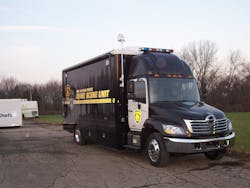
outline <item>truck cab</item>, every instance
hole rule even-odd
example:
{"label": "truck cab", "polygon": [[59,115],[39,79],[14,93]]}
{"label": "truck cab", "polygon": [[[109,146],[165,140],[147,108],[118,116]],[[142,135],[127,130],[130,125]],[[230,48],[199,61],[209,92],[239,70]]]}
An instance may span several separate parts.
{"label": "truck cab", "polygon": [[128,122],[130,130],[128,143],[137,146],[145,148],[147,152],[147,156],[153,166],[160,166],[166,164],[169,158],[169,153],[205,153],[205,156],[210,159],[218,159],[222,157],[229,146],[233,144],[233,139],[235,135],[233,131],[232,124],[222,111],[203,102],[200,99],[197,83],[188,65],[176,56],[170,53],[162,53],[162,51],[152,50],[145,48],[143,54],[134,58],[130,65],[128,74],[130,78],[127,83],[128,107]]}

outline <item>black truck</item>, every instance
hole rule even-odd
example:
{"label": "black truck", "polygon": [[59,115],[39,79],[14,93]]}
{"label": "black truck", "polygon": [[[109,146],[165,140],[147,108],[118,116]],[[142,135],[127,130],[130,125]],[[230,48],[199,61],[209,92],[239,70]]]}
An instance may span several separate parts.
{"label": "black truck", "polygon": [[189,66],[182,60],[172,53],[174,50],[167,49],[145,48],[127,48],[119,50],[114,50],[89,60],[63,70],[62,74],[63,92],[63,129],[73,133],[75,142],[81,145],[91,142],[99,143],[121,149],[126,148],[146,151],[147,157],[152,165],[157,166],[161,166],[166,165],[169,160],[171,154],[178,153],[189,154],[200,153],[204,153],[207,158],[213,160],[219,159],[224,156],[227,148],[233,144],[235,135],[232,124],[222,111],[201,101],[198,90],[197,83]]}

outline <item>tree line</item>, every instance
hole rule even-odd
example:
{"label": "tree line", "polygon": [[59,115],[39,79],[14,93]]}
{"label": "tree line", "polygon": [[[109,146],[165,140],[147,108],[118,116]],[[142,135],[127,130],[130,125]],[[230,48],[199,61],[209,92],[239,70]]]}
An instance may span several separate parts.
{"label": "tree line", "polygon": [[0,81],[0,98],[2,99],[13,98],[21,98],[30,100],[34,100],[38,101],[39,111],[40,114],[56,114],[61,113],[62,96],[62,91],[61,82],[54,80],[48,81],[47,83],[43,84],[31,84],[20,82],[16,79],[13,77],[8,77],[6,78],[2,78]]}
{"label": "tree line", "polygon": [[249,101],[250,93],[250,62],[245,59],[241,54],[240,50],[231,50],[226,58],[222,61],[218,59],[218,50],[215,43],[207,40],[205,41],[195,41],[190,43],[182,49],[179,55],[183,59],[188,63],[192,70],[197,80],[198,85],[201,97],[202,100],[225,111],[229,112],[236,111],[250,111],[250,99]]}
{"label": "tree line", "polygon": [[[187,62],[192,70],[197,81],[202,101],[217,107],[227,112],[234,111],[250,111],[250,62],[243,58],[239,50],[233,50],[229,52],[227,57],[223,61],[218,59],[218,50],[215,43],[207,40],[203,41],[194,41],[184,46],[178,55]],[[62,101],[62,88],[61,81],[53,80],[43,84],[32,84],[20,82],[13,77],[8,77],[0,79],[0,98],[25,98],[31,100],[37,100],[39,105],[39,110],[41,114],[61,113]]]}

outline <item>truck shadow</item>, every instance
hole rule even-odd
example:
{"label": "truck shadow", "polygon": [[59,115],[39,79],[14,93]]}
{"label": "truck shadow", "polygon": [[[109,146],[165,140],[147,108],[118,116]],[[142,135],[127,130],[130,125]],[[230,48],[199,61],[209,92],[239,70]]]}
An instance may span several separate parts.
{"label": "truck shadow", "polygon": [[[160,169],[172,169],[175,171],[182,171],[186,172],[193,171],[199,171],[208,170],[215,167],[219,166],[222,168],[237,167],[241,167],[245,165],[245,163],[239,159],[234,158],[230,158],[232,157],[226,155],[223,159],[217,161],[213,161],[206,159],[206,157],[202,154],[193,154],[189,155],[181,154],[174,154],[170,156],[170,160],[167,166]],[[142,151],[137,151],[126,149],[120,150],[100,145],[95,145],[93,144],[88,147],[93,147],[101,152],[106,153],[108,154],[106,155],[111,155],[112,157],[116,157],[126,161],[127,163],[131,163],[136,164],[141,167],[151,169],[156,167],[151,166],[145,155],[146,154]]]}

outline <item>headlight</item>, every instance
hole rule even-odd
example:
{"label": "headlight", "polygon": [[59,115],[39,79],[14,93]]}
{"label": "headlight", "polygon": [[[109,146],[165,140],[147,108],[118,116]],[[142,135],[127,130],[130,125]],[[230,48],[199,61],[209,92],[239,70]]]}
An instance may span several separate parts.
{"label": "headlight", "polygon": [[233,127],[231,122],[228,118],[228,128],[229,132],[232,132],[233,131]]}
{"label": "headlight", "polygon": [[162,125],[165,133],[171,135],[185,135],[185,133],[183,129],[183,128],[172,125],[166,125],[164,124]]}

